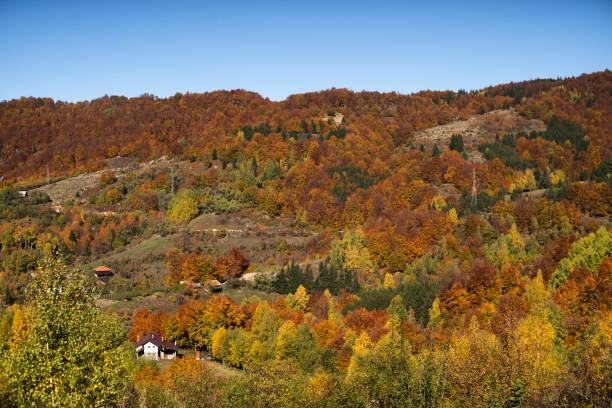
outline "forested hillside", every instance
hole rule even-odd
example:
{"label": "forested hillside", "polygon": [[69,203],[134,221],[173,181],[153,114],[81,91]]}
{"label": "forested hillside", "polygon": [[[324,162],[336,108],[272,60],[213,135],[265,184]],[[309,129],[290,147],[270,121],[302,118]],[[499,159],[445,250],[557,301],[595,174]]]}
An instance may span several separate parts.
{"label": "forested hillside", "polygon": [[[176,95],[170,98],[109,96],[76,104],[30,97],[0,103],[0,348],[3,352],[0,397],[9,406],[67,406],[67,401],[85,406],[401,407],[609,407],[612,399],[612,74],[609,70],[575,78],[525,81],[468,92],[422,92],[406,95],[338,89],[295,95],[277,103],[242,90]],[[151,331],[176,344],[186,356],[169,364],[142,363],[131,353],[134,342]],[[115,275],[96,280],[92,268],[107,265]],[[101,332],[101,344],[76,341]],[[75,349],[89,358],[60,359]]]}

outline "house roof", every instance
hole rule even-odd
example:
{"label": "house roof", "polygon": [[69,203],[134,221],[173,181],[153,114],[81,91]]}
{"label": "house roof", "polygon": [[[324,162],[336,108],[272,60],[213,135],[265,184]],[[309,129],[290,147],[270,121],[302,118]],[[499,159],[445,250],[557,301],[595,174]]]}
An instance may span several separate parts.
{"label": "house roof", "polygon": [[96,276],[97,277],[105,277],[112,276],[113,274],[113,272],[108,267],[102,266],[100,266],[94,269],[94,273]]}
{"label": "house roof", "polygon": [[137,348],[142,346],[149,342],[150,342],[163,350],[169,350],[178,351],[178,347],[175,343],[163,340],[163,338],[153,333],[149,333],[141,338],[136,344],[135,347]]}

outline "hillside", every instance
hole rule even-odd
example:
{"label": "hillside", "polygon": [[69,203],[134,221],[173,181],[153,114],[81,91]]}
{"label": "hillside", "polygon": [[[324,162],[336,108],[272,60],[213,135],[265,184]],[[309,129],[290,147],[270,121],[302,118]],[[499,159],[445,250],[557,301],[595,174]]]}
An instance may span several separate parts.
{"label": "hillside", "polygon": [[476,149],[482,143],[494,143],[496,135],[526,133],[546,131],[546,126],[541,120],[535,119],[528,120],[520,116],[513,110],[496,110],[480,115],[474,115],[465,120],[453,121],[446,124],[422,130],[415,133],[411,140],[412,146],[424,146],[425,151],[430,153],[436,144],[441,152],[448,151],[452,135],[461,134],[471,161],[478,162],[483,162],[482,156]]}
{"label": "hillside", "polygon": [[[399,406],[602,407],[611,405],[612,352],[612,72],[606,71],[573,78],[512,83],[469,92],[424,91],[410,95],[333,90],[295,95],[277,103],[243,90],[156,97],[106,97],[74,104],[32,97],[0,103],[0,347],[10,359],[0,360],[0,399],[24,395],[13,382],[23,378],[18,364],[57,357],[51,344],[101,347],[104,352],[82,350],[76,356],[105,366],[94,374],[124,379],[112,389],[113,401],[138,406],[228,406],[374,407]],[[171,362],[145,363],[135,357],[133,345],[148,333],[156,333],[169,348],[184,355]],[[104,276],[93,275],[99,265],[111,270]],[[103,341],[83,344],[95,332]],[[47,341],[49,326],[59,341]]]}
{"label": "hillside", "polygon": [[[387,155],[396,146],[409,142],[416,131],[458,120],[464,120],[473,115],[511,107],[529,119],[549,120],[553,112],[561,118],[579,122],[599,148],[610,148],[610,125],[603,118],[610,114],[607,98],[601,96],[609,92],[612,74],[606,71],[564,80],[541,80],[496,86],[476,92],[420,92],[412,95],[386,94],[371,92],[354,93],[343,88],[292,96],[282,102],[272,102],[256,94],[243,91],[221,91],[204,94],[179,94],[167,99],[146,95],[136,98],[114,96],[78,103],[67,103],[40,98],[24,98],[0,103],[0,172],[5,181],[14,178],[44,180],[48,166],[52,175],[68,174],[101,169],[105,164],[105,160],[117,156],[135,156],[146,162],[160,156],[194,155],[200,160],[216,147],[226,160],[234,160],[237,149],[220,149],[223,145],[233,146],[238,131],[242,130],[247,143],[258,133],[268,139],[254,138],[258,145],[279,143],[282,151],[288,151],[287,140],[297,140],[299,134],[323,134],[327,138],[330,130],[337,128],[341,133],[331,132],[339,139],[347,131],[368,143],[369,131],[377,135],[372,141],[379,149],[366,148],[367,155]],[[337,113],[343,115],[346,126],[321,119]],[[315,141],[306,140],[288,150],[305,148]],[[319,126],[320,120],[323,129],[313,129],[311,125]]]}

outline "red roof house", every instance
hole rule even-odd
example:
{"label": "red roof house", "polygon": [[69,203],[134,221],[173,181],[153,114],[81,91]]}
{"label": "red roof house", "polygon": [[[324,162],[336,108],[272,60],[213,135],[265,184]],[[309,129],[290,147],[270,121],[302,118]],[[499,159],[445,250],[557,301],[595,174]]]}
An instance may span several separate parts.
{"label": "red roof house", "polygon": [[113,274],[112,270],[105,266],[100,266],[95,268],[94,269],[94,273],[97,278],[108,277],[113,276]]}

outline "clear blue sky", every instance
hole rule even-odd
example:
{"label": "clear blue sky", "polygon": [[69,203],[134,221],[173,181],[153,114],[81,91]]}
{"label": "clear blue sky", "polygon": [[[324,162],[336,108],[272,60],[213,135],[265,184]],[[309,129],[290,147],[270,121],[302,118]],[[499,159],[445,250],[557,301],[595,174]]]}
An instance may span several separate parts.
{"label": "clear blue sky", "polygon": [[575,76],[612,67],[612,1],[537,2],[497,1],[469,2],[296,1],[274,2],[256,1],[176,2],[52,1],[42,2],[0,0],[0,100],[29,96],[44,96],[71,101],[90,99],[107,94],[133,96],[149,93],[164,97],[179,92],[196,92],[241,88],[257,92],[274,100],[284,99],[289,94],[338,87],[408,93],[425,89],[478,89],[490,85],[539,77]]}

